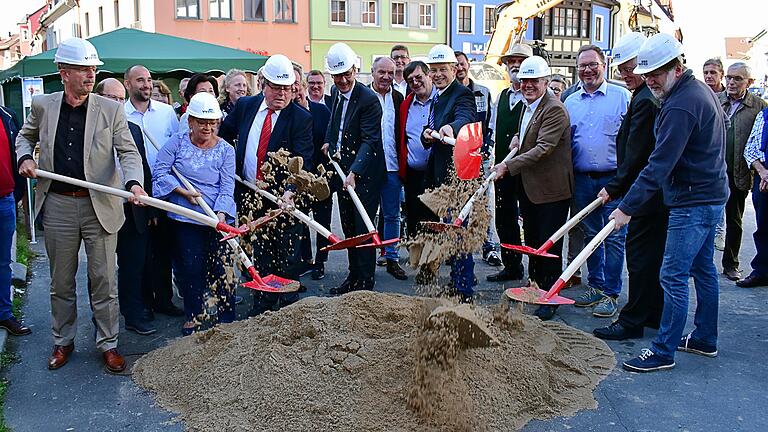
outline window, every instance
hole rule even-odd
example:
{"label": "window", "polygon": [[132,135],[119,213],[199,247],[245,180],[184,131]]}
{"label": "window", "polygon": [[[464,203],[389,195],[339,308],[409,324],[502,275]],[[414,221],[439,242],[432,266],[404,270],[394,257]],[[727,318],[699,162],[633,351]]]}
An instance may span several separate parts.
{"label": "window", "polygon": [[484,6],[484,35],[490,35],[495,27],[496,23],[496,18],[495,7],[491,6]]}
{"label": "window", "polygon": [[595,17],[595,41],[598,42],[603,42],[603,16],[597,15]]}
{"label": "window", "polygon": [[581,10],[581,25],[580,34],[582,38],[589,38],[590,20],[590,10]]}
{"label": "window", "polygon": [[551,12],[545,12],[543,18],[543,23],[542,21],[544,36],[552,36],[552,17]]}
{"label": "window", "polygon": [[425,28],[434,28],[434,8],[433,4],[419,3],[419,23],[420,27]]}
{"label": "window", "polygon": [[114,25],[116,29],[120,26],[119,21],[119,0],[114,0],[113,4],[114,12]]}
{"label": "window", "polygon": [[331,0],[331,23],[347,24],[347,0]]}
{"label": "window", "polygon": [[294,0],[275,0],[275,21],[288,22],[295,22],[294,7]]}
{"label": "window", "polygon": [[391,5],[391,21],[393,26],[407,26],[406,17],[406,6],[404,2],[395,2],[393,1]]}
{"label": "window", "polygon": [[473,33],[473,13],[474,5],[460,4],[458,5],[457,22],[457,29],[458,33]]}
{"label": "window", "polygon": [[362,12],[361,21],[363,25],[378,25],[377,15],[377,11],[378,7],[376,0],[363,0],[361,7]]}
{"label": "window", "polygon": [[195,19],[199,18],[199,0],[176,0],[176,18],[190,18]]}
{"label": "window", "polygon": [[103,34],[104,28],[103,11],[103,7],[100,6],[98,9],[99,28],[99,32]]}
{"label": "window", "polygon": [[249,21],[265,21],[264,0],[244,0],[244,20]]}
{"label": "window", "polygon": [[86,12],[84,15],[85,27],[85,32],[86,38],[90,36],[90,24],[89,13]]}
{"label": "window", "polygon": [[209,0],[209,19],[222,19],[227,20],[231,19],[231,0]]}

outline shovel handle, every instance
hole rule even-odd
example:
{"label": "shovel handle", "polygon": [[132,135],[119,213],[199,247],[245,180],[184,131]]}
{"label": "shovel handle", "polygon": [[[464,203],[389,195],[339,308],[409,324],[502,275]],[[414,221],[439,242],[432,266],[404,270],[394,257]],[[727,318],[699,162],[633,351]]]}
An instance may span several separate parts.
{"label": "shovel handle", "polygon": [[[357,194],[353,187],[347,187],[346,189],[365,224],[369,232],[375,232],[376,230],[371,220]],[[346,179],[347,176],[341,168],[336,161],[329,157],[329,159],[335,170],[342,180]]]}
{"label": "shovel handle", "polygon": [[[224,224],[220,224],[218,218],[212,218],[187,208],[165,201],[147,196],[139,196],[138,200],[145,204],[167,211],[181,215],[200,223],[219,230],[227,226]],[[131,192],[99,184],[81,180],[46,171],[38,169],[35,171],[37,176],[69,184],[128,199],[134,196]],[[240,232],[233,228],[235,232]]]}
{"label": "shovel handle", "polygon": [[[336,243],[330,239],[336,239],[336,236],[326,228],[303,212],[295,208],[285,210],[294,217],[298,219],[312,229],[333,243]],[[243,185],[256,192],[273,203],[278,204],[280,199],[268,191],[259,188],[259,187],[252,183],[243,179],[236,175],[236,180]]]}
{"label": "shovel handle", "polygon": [[[464,205],[456,220],[461,220],[460,224],[469,217],[475,202],[478,199],[486,192],[491,183],[495,181],[497,175],[495,171],[492,171],[486,178],[481,185]],[[515,147],[509,153],[502,162],[503,163],[510,160],[517,152],[519,148]]]}
{"label": "shovel handle", "polygon": [[[614,230],[616,224],[615,220],[610,220],[601,231],[598,232],[595,236],[574,259],[567,267],[563,273],[559,278],[559,280],[568,281],[583,264],[594,252],[598,247]],[[546,294],[545,299],[549,299],[558,294],[562,286],[557,286],[560,284],[556,284]]]}
{"label": "shovel handle", "polygon": [[602,198],[596,198],[594,201],[577,213],[570,219],[550,237],[540,249],[547,250],[568,232],[595,210],[603,204]]}
{"label": "shovel handle", "polygon": [[440,134],[436,131],[433,130],[430,135],[432,137],[438,140],[440,140],[446,144],[453,146],[455,146],[456,142],[456,139],[451,137],[446,136],[441,139]]}

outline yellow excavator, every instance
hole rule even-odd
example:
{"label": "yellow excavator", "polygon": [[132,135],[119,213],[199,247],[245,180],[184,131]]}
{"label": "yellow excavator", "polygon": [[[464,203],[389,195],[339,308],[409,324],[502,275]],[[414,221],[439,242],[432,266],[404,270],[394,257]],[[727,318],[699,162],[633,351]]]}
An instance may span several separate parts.
{"label": "yellow excavator", "polygon": [[486,52],[485,59],[485,63],[500,64],[500,59],[511,45],[515,43],[521,42],[526,31],[529,19],[541,15],[548,10],[563,2],[563,0],[516,0],[503,3],[496,7],[496,25],[491,34]]}

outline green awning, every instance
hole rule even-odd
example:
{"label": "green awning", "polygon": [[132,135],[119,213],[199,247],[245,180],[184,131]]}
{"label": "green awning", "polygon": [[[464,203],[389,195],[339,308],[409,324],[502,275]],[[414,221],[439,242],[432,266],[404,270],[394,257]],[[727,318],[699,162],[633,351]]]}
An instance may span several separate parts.
{"label": "green awning", "polygon": [[[121,74],[129,67],[136,64],[143,64],[154,74],[163,74],[175,71],[202,72],[225,72],[230,69],[235,68],[254,73],[265,63],[267,57],[245,51],[168,35],[146,32],[134,29],[121,28],[88,39],[97,49],[100,59],[105,64],[99,67],[99,71]],[[55,48],[40,54],[24,58],[11,68],[0,72],[0,83],[23,77],[40,77],[58,74],[54,60]]]}

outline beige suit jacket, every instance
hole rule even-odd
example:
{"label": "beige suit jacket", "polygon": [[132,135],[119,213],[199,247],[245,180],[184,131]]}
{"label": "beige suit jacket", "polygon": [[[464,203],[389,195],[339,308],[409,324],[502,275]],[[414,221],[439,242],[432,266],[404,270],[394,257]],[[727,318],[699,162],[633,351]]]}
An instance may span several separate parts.
{"label": "beige suit jacket", "polygon": [[[90,94],[88,100],[88,111],[86,117],[84,141],[84,169],[86,180],[92,182],[123,189],[126,183],[133,180],[143,185],[143,174],[141,158],[128,128],[123,105],[95,94]],[[40,145],[40,154],[38,165],[40,169],[53,172],[54,144],[63,95],[63,91],[51,94],[33,97],[31,111],[16,140],[16,152],[17,160],[26,155],[34,155],[35,146]],[[102,227],[109,233],[116,233],[124,223],[123,199],[115,196],[90,190],[90,195],[95,212]],[[37,183],[35,199],[35,211],[39,213],[49,192],[51,180],[40,178]],[[118,158],[123,176],[119,176],[115,156]]]}
{"label": "beige suit jacket", "polygon": [[512,175],[520,174],[523,188],[533,204],[544,204],[571,198],[574,186],[569,115],[559,99],[546,92],[535,111],[523,136],[518,154],[505,164]]}

